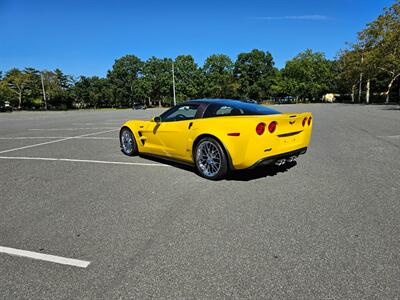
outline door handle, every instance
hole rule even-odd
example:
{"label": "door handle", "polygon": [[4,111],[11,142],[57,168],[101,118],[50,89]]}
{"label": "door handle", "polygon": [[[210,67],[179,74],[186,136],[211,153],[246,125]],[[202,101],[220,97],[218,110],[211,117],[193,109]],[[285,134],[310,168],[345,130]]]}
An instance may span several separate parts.
{"label": "door handle", "polygon": [[190,122],[188,126],[188,129],[192,129],[191,128],[193,124],[193,122]]}

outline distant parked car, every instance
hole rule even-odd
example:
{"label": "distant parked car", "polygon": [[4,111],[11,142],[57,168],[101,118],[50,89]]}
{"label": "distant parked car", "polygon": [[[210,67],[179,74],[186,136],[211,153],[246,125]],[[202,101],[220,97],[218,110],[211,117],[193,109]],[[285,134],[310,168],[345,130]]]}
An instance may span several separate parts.
{"label": "distant parked car", "polygon": [[290,96],[286,96],[286,97],[279,99],[278,102],[280,104],[291,104],[295,102],[295,101],[294,97]]}
{"label": "distant parked car", "polygon": [[0,101],[0,111],[3,112],[12,112],[12,106],[11,106],[9,101]]}
{"label": "distant parked car", "polygon": [[243,102],[257,104],[259,103],[255,100],[254,100],[248,99],[250,100],[240,100]]}
{"label": "distant parked car", "polygon": [[132,109],[135,110],[143,109],[143,110],[147,108],[145,104],[143,103],[138,102],[134,102],[132,106]]}
{"label": "distant parked car", "polygon": [[322,97],[322,99],[325,103],[326,102],[332,103],[336,101],[336,98],[341,96],[340,94],[328,93],[326,94]]}

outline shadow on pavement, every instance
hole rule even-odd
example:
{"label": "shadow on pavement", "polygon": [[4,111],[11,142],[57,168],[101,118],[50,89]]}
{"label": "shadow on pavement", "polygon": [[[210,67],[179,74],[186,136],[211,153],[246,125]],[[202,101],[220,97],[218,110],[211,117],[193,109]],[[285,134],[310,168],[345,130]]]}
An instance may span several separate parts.
{"label": "shadow on pavement", "polygon": [[139,157],[149,160],[159,163],[172,166],[180,169],[193,172],[195,171],[194,168],[190,165],[189,165],[171,160],[170,160],[166,158],[161,158],[144,154],[139,154]]}
{"label": "shadow on pavement", "polygon": [[[262,167],[258,167],[254,169],[241,170],[228,173],[228,174],[225,180],[232,181],[249,181],[257,179],[276,175],[287,171],[297,165],[296,161],[293,162],[284,164],[284,165],[279,167],[274,165],[271,165]],[[172,166],[189,172],[196,173],[196,171],[193,166],[161,158],[140,154],[140,157],[160,163]]]}
{"label": "shadow on pavement", "polygon": [[233,172],[232,172],[227,176],[226,180],[235,181],[249,181],[261,178],[278,175],[279,173],[283,173],[287,171],[297,165],[296,161],[293,162],[284,164],[284,165],[279,167],[274,165],[271,165],[262,167],[258,167],[254,169],[241,170]]}

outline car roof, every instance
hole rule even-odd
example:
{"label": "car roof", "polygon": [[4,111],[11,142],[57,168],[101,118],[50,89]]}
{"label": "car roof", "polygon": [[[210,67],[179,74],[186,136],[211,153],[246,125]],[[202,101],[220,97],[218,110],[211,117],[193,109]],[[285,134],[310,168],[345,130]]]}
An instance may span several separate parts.
{"label": "car roof", "polygon": [[199,103],[212,104],[229,105],[233,105],[233,106],[243,102],[243,100],[225,99],[197,99],[193,100],[189,100],[184,103]]}
{"label": "car roof", "polygon": [[267,107],[254,103],[242,100],[224,99],[199,99],[195,100],[189,100],[181,105],[194,104],[202,104],[206,106],[204,107],[209,107],[209,105],[215,104],[219,106],[226,106],[239,109],[245,112],[245,115],[261,115],[280,114],[280,112],[274,109]]}

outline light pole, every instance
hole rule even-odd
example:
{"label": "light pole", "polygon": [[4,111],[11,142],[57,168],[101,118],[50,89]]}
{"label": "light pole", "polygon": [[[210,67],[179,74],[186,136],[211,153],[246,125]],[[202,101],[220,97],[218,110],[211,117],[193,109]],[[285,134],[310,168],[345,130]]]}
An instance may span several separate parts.
{"label": "light pole", "polygon": [[360,104],[361,102],[362,88],[363,72],[362,67],[364,58],[363,54],[364,55],[362,51],[361,56],[361,69],[360,76],[359,87],[359,91],[358,100]]}
{"label": "light pole", "polygon": [[174,106],[176,106],[176,98],[175,83],[174,68],[174,62],[172,62],[172,73],[173,89],[173,98]]}
{"label": "light pole", "polygon": [[47,102],[45,90],[44,83],[43,74],[44,73],[40,72],[41,80],[42,89],[43,93],[44,107],[46,111],[47,109]]}

